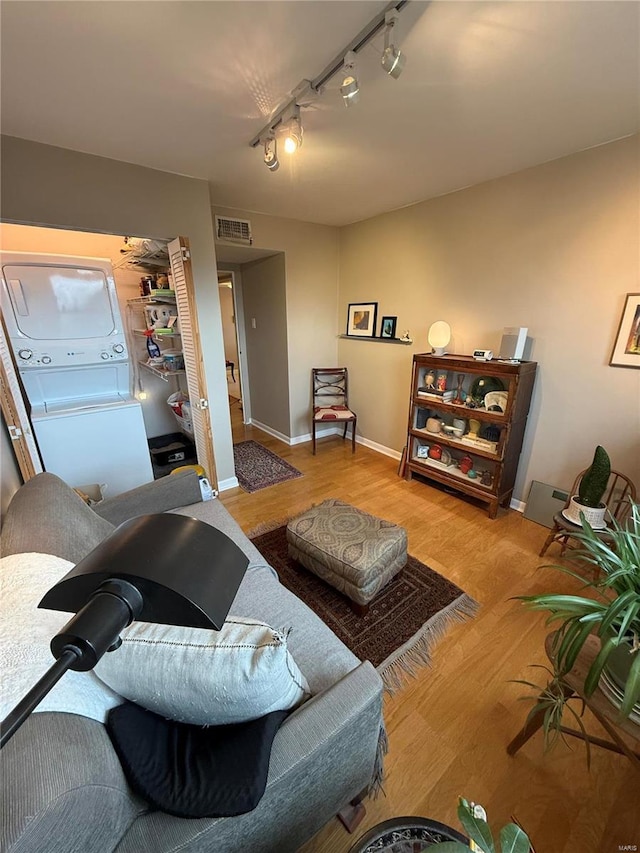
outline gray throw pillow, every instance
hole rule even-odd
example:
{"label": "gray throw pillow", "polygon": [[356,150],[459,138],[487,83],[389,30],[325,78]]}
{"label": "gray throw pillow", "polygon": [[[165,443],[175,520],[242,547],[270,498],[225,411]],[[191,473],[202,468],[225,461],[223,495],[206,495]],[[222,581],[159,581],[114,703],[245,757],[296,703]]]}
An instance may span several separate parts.
{"label": "gray throw pillow", "polygon": [[89,553],[114,530],[114,525],[99,517],[61,478],[49,473],[42,473],[27,481],[14,495],[8,508],[3,524],[0,546],[2,555],[35,552],[55,555],[76,564]]}

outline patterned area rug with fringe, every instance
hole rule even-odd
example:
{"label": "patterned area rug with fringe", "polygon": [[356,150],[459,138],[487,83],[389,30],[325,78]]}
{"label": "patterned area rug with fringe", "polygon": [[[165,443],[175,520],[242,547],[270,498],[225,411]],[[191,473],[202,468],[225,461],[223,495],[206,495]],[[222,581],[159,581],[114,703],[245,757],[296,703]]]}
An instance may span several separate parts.
{"label": "patterned area rug with fringe", "polygon": [[303,476],[300,471],[273,452],[252,440],[247,440],[234,445],[233,448],[236,473],[240,486],[246,491],[250,493],[285,481]]}
{"label": "patterned area rug with fringe", "polygon": [[355,614],[345,597],[289,557],[286,539],[286,524],[256,535],[251,540],[277,572],[282,583],[309,606],[360,659],[371,661],[382,677],[386,688],[391,693],[402,687],[408,677],[415,676],[421,666],[429,665],[433,645],[453,623],[475,615],[479,605],[460,588],[412,556],[408,557],[407,566],[372,600],[368,614],[362,617]]}

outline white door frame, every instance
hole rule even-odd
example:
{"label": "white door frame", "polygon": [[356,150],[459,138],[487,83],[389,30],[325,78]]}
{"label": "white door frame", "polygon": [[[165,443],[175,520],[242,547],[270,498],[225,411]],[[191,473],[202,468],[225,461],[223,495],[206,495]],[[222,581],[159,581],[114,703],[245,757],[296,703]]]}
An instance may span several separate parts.
{"label": "white door frame", "polygon": [[249,378],[246,360],[246,337],[242,290],[242,277],[233,271],[220,268],[218,272],[218,277],[230,278],[232,283],[232,293],[235,321],[235,330],[238,355],[238,371],[240,379],[243,419],[244,424],[251,424],[251,408]]}

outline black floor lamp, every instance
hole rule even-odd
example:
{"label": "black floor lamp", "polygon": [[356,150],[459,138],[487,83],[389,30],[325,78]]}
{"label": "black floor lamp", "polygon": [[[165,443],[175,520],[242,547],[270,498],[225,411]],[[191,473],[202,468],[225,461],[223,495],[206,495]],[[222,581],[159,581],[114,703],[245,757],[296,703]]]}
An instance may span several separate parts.
{"label": "black floor lamp", "polygon": [[136,517],[122,524],[44,595],[39,607],[76,614],[51,641],[50,647],[56,661],[45,674],[0,724],[0,748],[2,748],[67,670],[87,671],[93,668],[105,652],[116,650],[121,642],[119,633],[134,620],[220,630],[225,620],[248,565],[248,557],[229,537],[210,525],[196,519],[174,514],[165,513]]}

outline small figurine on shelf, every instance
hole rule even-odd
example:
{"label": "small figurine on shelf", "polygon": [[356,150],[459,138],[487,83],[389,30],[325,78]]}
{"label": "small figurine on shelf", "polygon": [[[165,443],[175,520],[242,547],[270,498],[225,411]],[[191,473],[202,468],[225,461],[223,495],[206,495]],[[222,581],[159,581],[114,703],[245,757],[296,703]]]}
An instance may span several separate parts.
{"label": "small figurine on shelf", "polygon": [[455,394],[453,398],[452,403],[456,405],[460,405],[463,404],[466,398],[466,393],[462,390],[462,386],[465,378],[464,374],[458,374],[457,379],[457,388]]}
{"label": "small figurine on shelf", "polygon": [[447,377],[446,373],[438,374],[436,385],[437,390],[442,392],[446,391],[446,383]]}
{"label": "small figurine on shelf", "polygon": [[491,486],[492,482],[492,476],[490,471],[484,469],[481,476],[481,484],[485,486]]}
{"label": "small figurine on shelf", "polygon": [[430,447],[428,452],[428,456],[433,459],[439,461],[442,456],[442,448],[439,444],[435,444]]}
{"label": "small figurine on shelf", "polygon": [[432,370],[428,370],[425,375],[424,381],[425,383],[425,388],[428,390],[434,390],[436,386],[435,385],[435,375]]}
{"label": "small figurine on shelf", "polygon": [[405,342],[412,343],[412,340],[410,336],[409,330],[406,330],[402,335],[400,339],[400,340]]}

